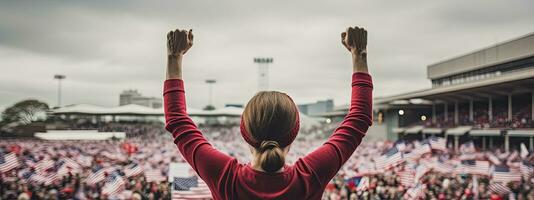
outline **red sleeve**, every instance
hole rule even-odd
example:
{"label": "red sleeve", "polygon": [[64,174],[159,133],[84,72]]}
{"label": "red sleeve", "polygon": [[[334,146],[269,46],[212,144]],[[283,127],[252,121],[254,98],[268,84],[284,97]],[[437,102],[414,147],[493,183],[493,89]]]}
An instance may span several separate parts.
{"label": "red sleeve", "polygon": [[228,177],[230,174],[229,170],[234,169],[230,166],[237,164],[237,160],[215,149],[208,142],[186,112],[186,104],[183,80],[179,79],[171,79],[165,81],[163,94],[164,98],[164,108],[166,123],[165,129],[170,132],[174,138],[174,142],[185,159],[205,182],[212,188],[219,188],[225,185],[224,183],[229,181]]}
{"label": "red sleeve", "polygon": [[351,104],[347,115],[339,126],[329,138],[327,142],[317,149],[300,160],[296,162],[297,167],[303,167],[311,171],[322,185],[326,185],[335,175],[356,149],[365,135],[368,128],[372,123],[372,80],[370,75],[366,73],[354,73],[352,77],[352,89]]}

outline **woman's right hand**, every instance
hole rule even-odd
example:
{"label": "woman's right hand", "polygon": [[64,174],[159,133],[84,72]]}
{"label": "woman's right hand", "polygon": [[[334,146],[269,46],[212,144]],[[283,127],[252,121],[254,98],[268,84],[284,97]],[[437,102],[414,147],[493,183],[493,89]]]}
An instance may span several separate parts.
{"label": "woman's right hand", "polygon": [[368,73],[367,64],[367,48],[366,50],[367,42],[367,32],[364,28],[360,28],[356,26],[354,28],[352,27],[347,28],[347,30],[341,34],[341,41],[344,46],[350,51],[352,55],[353,65],[353,72],[363,72]]}
{"label": "woman's right hand", "polygon": [[192,47],[193,43],[193,36],[191,28],[189,31],[176,29],[175,31],[170,31],[167,35],[167,45],[168,55],[167,72],[166,79],[182,79],[182,58],[185,53]]}
{"label": "woman's right hand", "polygon": [[360,28],[356,26],[354,28],[352,27],[348,27],[346,31],[341,34],[342,39],[342,43],[351,53],[359,55],[364,54],[366,53],[367,39],[367,32],[364,28]]}
{"label": "woman's right hand", "polygon": [[192,47],[193,43],[193,38],[192,29],[189,30],[189,31],[177,29],[173,31],[170,31],[167,35],[167,43],[168,55],[174,57],[181,56],[184,54]]}

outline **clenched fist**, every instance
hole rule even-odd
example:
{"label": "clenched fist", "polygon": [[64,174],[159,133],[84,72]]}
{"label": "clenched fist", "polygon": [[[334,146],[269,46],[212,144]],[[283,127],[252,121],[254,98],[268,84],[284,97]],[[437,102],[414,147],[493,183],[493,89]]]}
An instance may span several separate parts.
{"label": "clenched fist", "polygon": [[353,55],[357,55],[363,57],[365,57],[367,52],[366,53],[367,39],[367,32],[364,28],[360,28],[356,26],[354,28],[352,27],[347,28],[346,32],[343,32],[341,35],[342,43]]}
{"label": "clenched fist", "polygon": [[191,28],[189,31],[176,29],[175,31],[170,31],[167,35],[167,39],[168,39],[167,43],[168,55],[171,56],[180,56],[184,54],[190,49],[193,44],[193,36]]}

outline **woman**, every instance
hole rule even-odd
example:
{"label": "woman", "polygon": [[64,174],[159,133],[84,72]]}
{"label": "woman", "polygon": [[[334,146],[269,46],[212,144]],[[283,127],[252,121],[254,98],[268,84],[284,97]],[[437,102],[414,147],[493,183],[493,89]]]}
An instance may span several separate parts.
{"label": "woman", "polygon": [[166,129],[172,133],[175,143],[185,159],[205,182],[209,186],[214,199],[320,199],[327,184],[334,176],[355,150],[360,143],[372,121],[372,81],[367,69],[366,55],[367,33],[363,28],[351,27],[341,34],[343,44],[352,54],[353,65],[351,105],[348,114],[341,124],[321,147],[304,157],[299,159],[294,165],[285,165],[285,158],[299,130],[299,116],[297,107],[288,95],[276,91],[259,92],[247,104],[242,115],[241,126],[241,134],[250,147],[253,158],[251,163],[245,164],[238,163],[236,159],[217,150],[210,145],[187,114],[182,76],[182,59],[193,43],[192,31],[176,30],[168,33],[168,56],[167,79],[164,84],[164,102],[166,122]]}

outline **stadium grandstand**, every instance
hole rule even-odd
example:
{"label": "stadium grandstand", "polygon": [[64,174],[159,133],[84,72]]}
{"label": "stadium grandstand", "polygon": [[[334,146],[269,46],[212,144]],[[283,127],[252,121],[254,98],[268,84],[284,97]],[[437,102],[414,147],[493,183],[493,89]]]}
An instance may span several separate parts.
{"label": "stadium grandstand", "polygon": [[380,119],[384,121],[387,132],[387,138],[393,140],[398,138],[411,139],[420,139],[433,135],[446,136],[449,144],[457,150],[460,144],[468,140],[474,140],[477,147],[484,149],[500,147],[508,151],[512,148],[516,149],[524,142],[530,150],[534,149],[534,32],[526,35],[449,59],[438,62],[427,66],[427,76],[432,84],[432,88],[374,99],[375,109]]}

